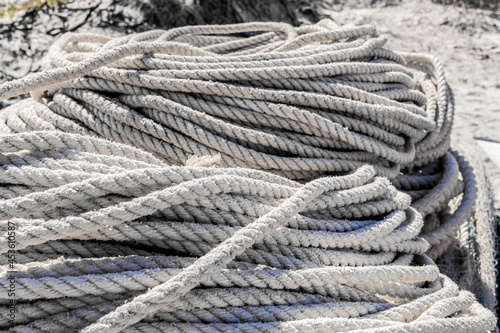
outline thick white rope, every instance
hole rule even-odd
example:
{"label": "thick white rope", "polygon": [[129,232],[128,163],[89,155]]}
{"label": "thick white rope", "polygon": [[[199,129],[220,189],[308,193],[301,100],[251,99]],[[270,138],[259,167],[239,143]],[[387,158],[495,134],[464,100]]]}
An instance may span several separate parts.
{"label": "thick white rope", "polygon": [[[351,171],[366,163],[374,165],[379,175],[393,177],[397,175],[400,165],[423,164],[444,155],[449,145],[449,124],[446,120],[452,115],[446,102],[449,94],[441,65],[432,57],[401,54],[383,48],[386,41],[370,26],[333,28],[328,20],[306,28],[295,28],[283,23],[252,23],[220,27],[208,26],[178,28],[167,31],[154,31],[116,39],[84,34],[67,34],[52,46],[46,60],[47,70],[0,86],[0,99],[31,91],[36,98],[44,96],[43,102],[26,108],[13,107],[0,118],[0,130],[5,133],[53,129],[83,134],[92,134],[143,148],[171,163],[182,164],[192,155],[202,156],[220,154],[222,166],[249,167],[269,171],[296,179],[311,179],[325,173]],[[213,34],[234,36],[232,40],[213,44]],[[253,37],[235,37],[244,32],[264,32]],[[415,161],[415,149],[422,153]],[[415,64],[408,67],[405,57]]]}
{"label": "thick white rope", "polygon": [[[219,27],[205,26],[179,28],[168,31],[153,31],[117,39],[85,34],[67,34],[52,47],[46,60],[47,71],[0,86],[0,97],[4,98],[32,90],[40,98],[43,91],[48,90],[41,102],[27,102],[9,108],[0,114],[0,131],[7,133],[41,130],[60,130],[73,133],[95,135],[142,148],[172,164],[182,164],[191,157],[220,154],[221,165],[267,170],[293,179],[313,179],[324,174],[351,171],[367,163],[372,164],[380,175],[395,178],[402,164],[411,173],[397,178],[418,179],[418,168],[443,158],[448,171],[434,189],[422,199],[426,188],[406,186],[411,196],[418,201],[413,205],[424,215],[437,214],[462,190],[458,181],[459,172],[456,163],[449,161],[448,151],[454,110],[453,95],[446,81],[442,65],[432,56],[395,52],[383,48],[385,40],[370,26],[340,28],[326,20],[312,26],[295,28],[285,24],[252,23]],[[473,213],[474,201],[473,195],[447,226],[427,235],[432,246],[440,244],[432,256],[437,257],[444,251],[460,225]],[[236,37],[237,32],[262,32],[252,37]]]}
{"label": "thick white rope", "polygon": [[[387,179],[376,177],[373,167],[365,166],[346,176],[320,178],[304,185],[263,171],[234,168],[171,166],[138,149],[96,138],[54,131],[0,135],[2,187],[0,206],[2,231],[9,225],[15,224],[18,262],[15,283],[17,307],[16,325],[9,327],[8,317],[0,317],[0,327],[10,332],[119,332],[186,332],[261,331],[308,332],[349,330],[411,332],[465,329],[480,332],[495,327],[495,316],[477,304],[471,294],[459,292],[456,285],[443,275],[425,254],[428,244],[418,235],[423,224],[422,216],[410,205],[410,197],[396,190]],[[9,288],[10,283],[6,257],[2,256],[1,288]],[[8,254],[7,231],[0,236],[0,251]],[[1,294],[2,314],[8,310],[8,297]]]}
{"label": "thick white rope", "polygon": [[[406,332],[458,331],[479,332],[494,328],[496,318],[439,272],[431,259],[441,255],[473,212],[476,194],[474,174],[463,157],[448,149],[453,116],[453,97],[439,61],[427,55],[397,53],[383,48],[385,41],[372,26],[338,27],[328,20],[314,25],[295,28],[283,23],[252,23],[224,26],[200,26],[148,32],[114,39],[86,34],[66,34],[50,49],[44,71],[0,86],[0,99],[32,91],[33,98],[0,111],[0,224],[5,231],[12,222],[16,229],[16,291],[21,298],[16,325],[9,325],[7,317],[0,317],[0,324],[14,332],[104,332],[189,332],[264,331],[304,332],[356,330]],[[0,238],[0,250],[8,255],[8,238]],[[462,193],[462,199],[452,211],[447,204]],[[3,270],[0,285],[9,286],[8,271]],[[312,180],[332,173],[339,176]],[[400,192],[386,179],[374,175],[389,177]],[[289,179],[311,181],[305,185]],[[217,164],[230,168],[203,167]],[[1,301],[7,312],[8,298]]]}

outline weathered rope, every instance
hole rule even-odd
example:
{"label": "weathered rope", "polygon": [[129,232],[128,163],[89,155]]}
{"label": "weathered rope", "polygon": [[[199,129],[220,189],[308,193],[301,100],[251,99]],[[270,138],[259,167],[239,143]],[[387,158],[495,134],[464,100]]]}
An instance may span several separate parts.
{"label": "weathered rope", "polygon": [[[431,245],[428,255],[434,259],[440,256],[447,248],[453,240],[462,225],[467,222],[474,212],[477,193],[476,182],[474,171],[463,157],[456,150],[448,153],[443,157],[436,161],[426,169],[411,173],[406,173],[395,178],[392,182],[396,187],[412,197],[412,206],[422,214],[426,222],[421,234]],[[449,203],[457,196],[461,196],[459,205],[453,212],[449,212]]]}
{"label": "weathered rope", "polygon": [[[18,299],[16,325],[9,327],[8,317],[0,317],[0,327],[8,332],[119,332],[191,332],[260,331],[307,332],[351,330],[405,332],[466,330],[480,333],[494,327],[496,318],[490,312],[478,305],[471,294],[459,290],[425,255],[428,245],[418,234],[423,224],[422,216],[410,205],[410,197],[396,190],[386,178],[376,177],[373,167],[365,166],[348,175],[318,179],[304,185],[263,171],[235,168],[169,166],[139,149],[87,136],[47,131],[0,135],[1,167],[0,218],[3,231],[8,225],[15,225],[17,258],[15,288]],[[8,257],[1,256],[0,288],[9,288]],[[7,232],[1,231],[0,251],[8,254]],[[3,292],[0,296],[1,313],[8,313],[9,299]]]}
{"label": "weathered rope", "polygon": [[184,27],[165,31],[154,31],[115,39],[85,34],[67,34],[52,46],[46,60],[47,71],[0,86],[0,99],[31,91],[36,98],[42,97],[43,103],[31,104],[24,108],[13,107],[0,118],[0,131],[7,133],[40,130],[61,130],[74,133],[97,135],[122,143],[138,146],[173,164],[182,164],[192,155],[202,156],[220,154],[222,166],[255,168],[269,171],[295,179],[311,179],[329,173],[352,171],[364,164],[372,164],[381,176],[396,177],[401,165],[422,165],[443,156],[448,149],[452,115],[452,98],[440,63],[430,56],[396,53],[383,47],[386,41],[372,26],[342,27],[333,26],[331,21],[323,21],[315,25],[297,28],[281,23],[251,23],[217,27],[211,26]]}
{"label": "weathered rope", "polygon": [[[46,60],[48,70],[0,86],[0,99],[32,90],[41,101],[28,101],[13,106],[0,113],[0,132],[5,133],[45,130],[53,130],[97,136],[142,148],[171,164],[181,165],[192,156],[208,156],[220,154],[220,165],[266,170],[293,179],[311,180],[323,175],[352,171],[367,163],[374,166],[378,174],[408,183],[405,188],[415,201],[414,207],[433,220],[463,188],[462,182],[458,182],[459,169],[448,151],[454,111],[454,101],[441,64],[433,56],[395,52],[383,48],[385,41],[372,26],[339,27],[326,20],[315,25],[297,28],[281,23],[252,23],[217,27],[213,26],[184,27],[165,31],[152,31],[116,39],[86,34],[66,34],[52,47]],[[467,198],[449,222],[425,236],[431,244],[430,254],[434,259],[445,250],[463,222],[470,217],[474,208],[473,172],[467,168]],[[441,160],[446,172],[439,182],[437,174],[421,177],[420,168]],[[412,183],[429,178],[426,188]],[[397,176],[402,165],[406,175]],[[252,37],[241,35],[252,32]]]}
{"label": "weathered rope", "polygon": [[464,156],[472,166],[477,183],[477,193],[476,206],[471,217],[466,220],[467,223],[461,224],[457,236],[451,238],[452,243],[437,263],[446,274],[451,276],[455,275],[459,286],[474,293],[488,309],[495,311],[497,306],[496,294],[495,243],[494,233],[495,221],[493,214],[491,188],[489,188],[487,175],[478,153],[479,147],[462,141],[458,141],[453,144]]}
{"label": "weathered rope", "polygon": [[[385,41],[372,26],[338,27],[328,20],[298,28],[281,23],[253,23],[224,26],[200,26],[148,32],[114,39],[89,34],[66,34],[50,49],[44,71],[0,86],[0,99],[31,92],[34,97],[0,111],[0,230],[16,227],[16,292],[20,299],[16,325],[11,328],[6,317],[0,317],[0,326],[14,332],[165,332],[256,332],[263,331],[308,332],[359,330],[405,332],[483,332],[494,327],[496,318],[439,271],[425,253],[435,259],[445,252],[474,210],[476,194],[474,174],[464,158],[449,149],[454,99],[439,61],[428,55],[398,53],[383,48]],[[0,283],[5,289],[11,284],[7,269],[8,257],[3,257]],[[8,255],[8,232],[0,240],[0,250]],[[7,312],[9,299],[1,295],[0,302]]]}

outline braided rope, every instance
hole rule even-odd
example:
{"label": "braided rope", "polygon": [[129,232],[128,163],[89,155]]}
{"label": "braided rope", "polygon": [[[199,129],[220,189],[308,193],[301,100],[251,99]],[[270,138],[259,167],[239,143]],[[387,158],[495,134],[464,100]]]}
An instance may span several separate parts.
{"label": "braided rope", "polygon": [[[479,332],[494,328],[496,318],[439,271],[431,259],[444,254],[475,209],[475,176],[465,159],[449,148],[454,109],[453,97],[440,63],[432,56],[396,52],[383,48],[386,41],[372,26],[340,27],[327,20],[314,25],[296,28],[283,23],[251,23],[222,26],[200,26],[152,31],[113,39],[89,34],[66,34],[54,44],[45,60],[45,71],[0,85],[1,100],[31,91],[33,98],[0,111],[0,253],[0,286],[10,288],[8,227],[16,227],[16,291],[19,301],[15,326],[0,314],[0,327],[11,332],[228,332],[310,332],[354,330],[404,332],[462,331]],[[10,300],[2,294],[0,305],[7,314]]]}

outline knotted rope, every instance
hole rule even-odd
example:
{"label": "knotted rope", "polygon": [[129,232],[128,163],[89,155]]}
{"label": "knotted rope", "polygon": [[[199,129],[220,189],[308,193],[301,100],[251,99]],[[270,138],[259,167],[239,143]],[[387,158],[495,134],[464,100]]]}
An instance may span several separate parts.
{"label": "knotted rope", "polygon": [[[16,325],[10,325],[7,317],[0,317],[0,326],[14,332],[165,332],[254,332],[263,331],[308,332],[359,330],[405,332],[461,331],[480,332],[494,328],[496,318],[440,272],[425,253],[438,257],[474,210],[475,184],[473,172],[460,155],[448,149],[453,116],[453,97],[438,60],[426,55],[399,53],[383,48],[386,41],[372,26],[340,27],[329,21],[297,28],[281,23],[253,23],[223,26],[201,26],[149,32],[112,39],[88,34],[66,34],[49,50],[44,71],[0,86],[1,100],[30,91],[34,97],[0,111],[0,229],[16,228],[16,290],[19,300]],[[8,231],[0,239],[3,254],[0,285],[10,287]],[[2,295],[1,303],[7,312],[10,300]],[[424,240],[419,235],[425,217]],[[447,207],[453,198],[457,207]]]}

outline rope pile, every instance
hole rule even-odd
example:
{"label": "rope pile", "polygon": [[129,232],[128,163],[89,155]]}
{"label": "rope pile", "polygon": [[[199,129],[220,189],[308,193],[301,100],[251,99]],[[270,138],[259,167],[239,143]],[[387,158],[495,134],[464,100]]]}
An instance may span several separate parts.
{"label": "rope pile", "polygon": [[[383,47],[386,41],[372,26],[337,27],[330,21],[323,21],[319,24],[295,28],[283,23],[252,23],[235,25],[182,27],[166,31],[152,31],[116,39],[84,34],[67,34],[51,47],[45,66],[52,69],[41,75],[30,76],[0,88],[0,99],[34,90],[35,99],[44,96],[44,104],[7,112],[0,129],[3,133],[55,129],[76,133],[98,135],[117,142],[131,144],[151,152],[172,164],[181,164],[192,155],[202,156],[220,154],[222,165],[232,167],[249,167],[273,172],[294,179],[310,180],[329,173],[352,171],[366,163],[373,164],[379,175],[393,178],[398,174],[401,164],[423,163],[444,155],[449,145],[448,90],[440,64],[427,56],[407,56],[423,69],[415,74],[403,56]],[[244,32],[264,32],[251,37],[236,37]],[[415,143],[420,156],[415,162]]]}
{"label": "rope pile", "polygon": [[[53,45],[45,61],[45,71],[0,86],[1,100],[31,91],[33,97],[0,111],[0,248],[2,252],[0,284],[5,291],[14,284],[17,301],[15,325],[8,321],[9,296],[0,294],[0,327],[11,332],[248,332],[271,331],[294,332],[338,332],[357,329],[373,332],[482,332],[495,328],[496,318],[440,271],[431,259],[440,256],[475,209],[475,175],[461,155],[449,149],[454,100],[439,62],[431,56],[399,53],[383,48],[386,41],[372,26],[337,26],[328,20],[297,28],[281,23],[252,23],[222,26],[199,26],[147,32],[113,39],[89,34],[66,34]],[[15,230],[16,250],[9,253],[9,230]],[[9,255],[15,255],[15,279],[11,278]]]}
{"label": "rope pile", "polygon": [[[495,317],[475,302],[472,294],[458,289],[424,254],[429,245],[418,235],[423,223],[422,217],[410,204],[410,197],[394,188],[386,178],[376,177],[372,166],[364,166],[346,176],[320,178],[305,185],[265,172],[247,169],[169,166],[141,150],[92,137],[54,132],[34,132],[1,136],[2,162],[2,186],[0,206],[2,229],[15,224],[17,261],[16,292],[19,301],[16,325],[9,332],[66,332],[85,328],[81,332],[163,332],[167,331],[244,332],[272,329],[285,332],[339,331],[364,329],[414,332],[465,329],[482,332],[495,326]],[[0,285],[7,290],[10,284],[8,272],[2,270]],[[0,239],[0,252],[8,253],[8,236]],[[6,295],[2,295],[3,313],[8,312]],[[0,324],[5,329],[8,318],[2,317]],[[8,265],[7,257],[2,257],[2,265]]]}
{"label": "rope pile", "polygon": [[[445,78],[442,65],[432,56],[394,52],[383,48],[386,38],[380,37],[372,26],[338,27],[327,19],[317,25],[295,28],[283,23],[252,23],[235,25],[182,27],[166,31],[154,31],[113,39],[96,35],[66,34],[52,47],[46,61],[47,72],[4,85],[0,89],[0,96],[4,98],[32,90],[44,103],[31,101],[7,109],[0,118],[0,132],[7,133],[42,130],[55,130],[102,137],[141,148],[172,164],[181,165],[192,155],[203,156],[220,154],[222,166],[247,167],[269,171],[293,179],[309,180],[333,173],[352,171],[366,163],[373,165],[380,176],[397,177],[401,166],[411,173],[403,177],[413,179],[405,189],[422,195],[425,189],[434,191],[414,206],[425,216],[430,215],[426,206],[437,208],[428,219],[434,220],[451,199],[461,193],[458,166],[447,157],[454,110],[453,96]],[[462,222],[472,215],[474,202],[472,194],[453,220],[438,230],[427,228],[433,259],[443,252]],[[431,181],[421,188],[418,180],[421,167],[439,160],[454,164],[436,189]],[[251,37],[241,37],[242,33],[266,31]],[[470,169],[468,175],[474,181]]]}
{"label": "rope pile", "polygon": [[[480,157],[481,148],[474,144],[457,141],[452,146],[458,148],[473,169],[477,184],[476,203],[473,216],[462,223],[456,236],[451,238],[452,242],[436,262],[440,268],[441,272],[456,281],[460,288],[473,292],[483,305],[493,311],[497,308],[496,290],[496,277],[495,260],[496,252],[494,206],[492,200],[494,193],[489,183],[485,168]],[[456,206],[456,199],[451,202]]]}

